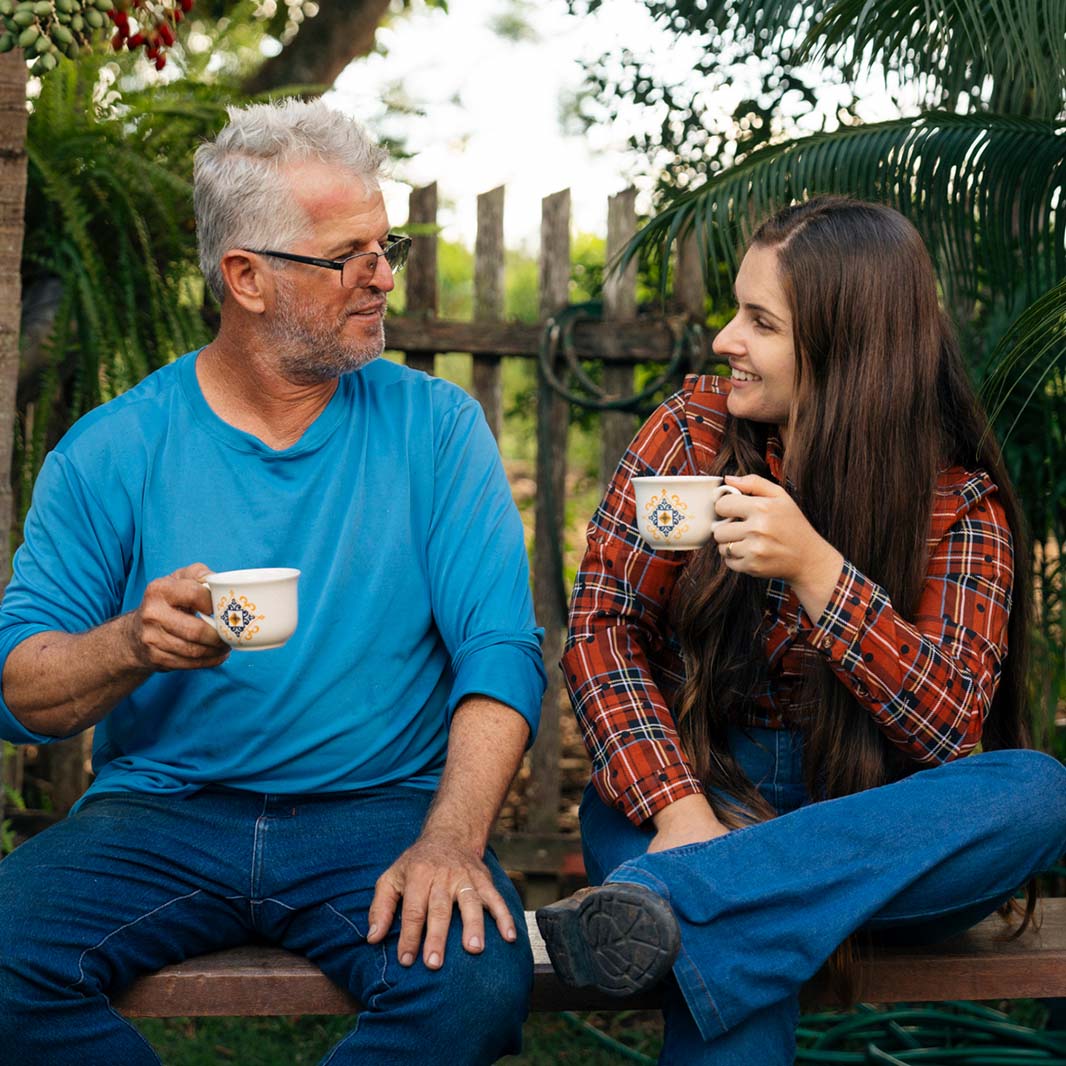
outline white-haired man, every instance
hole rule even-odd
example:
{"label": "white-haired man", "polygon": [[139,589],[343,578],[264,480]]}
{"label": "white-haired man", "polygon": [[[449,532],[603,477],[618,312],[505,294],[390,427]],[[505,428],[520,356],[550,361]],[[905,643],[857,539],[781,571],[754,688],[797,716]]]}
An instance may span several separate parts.
{"label": "white-haired man", "polygon": [[[159,1061],[138,1032],[110,1008],[109,996],[140,974],[185,957],[258,938],[304,953],[366,1006],[355,1029],[328,1057],[330,1064],[427,1062],[484,1063],[518,1049],[532,965],[519,901],[487,844],[489,829],[536,723],[544,679],[521,529],[494,444],[476,403],[454,386],[381,360],[386,298],[406,257],[406,239],[392,236],[377,179],[384,158],[358,125],[318,103],[289,102],[231,111],[229,126],[196,153],[195,194],[202,269],[223,310],[217,337],[78,422],[50,455],[40,475],[0,617],[1,733],[12,742],[41,743],[94,726],[94,783],[71,817],[22,845],[0,864],[0,1040],[13,1063],[135,1066]],[[283,649],[234,655],[198,613],[213,609],[201,577],[212,569],[300,567],[300,625]]]}

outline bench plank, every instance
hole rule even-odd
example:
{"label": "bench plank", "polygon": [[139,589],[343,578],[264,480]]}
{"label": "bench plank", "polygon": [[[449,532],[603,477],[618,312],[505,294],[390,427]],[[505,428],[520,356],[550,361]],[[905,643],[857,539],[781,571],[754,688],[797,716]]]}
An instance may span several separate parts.
{"label": "bench plank", "polygon": [[[1066,996],[1066,899],[1048,899],[1039,904],[1039,926],[1010,941],[1010,927],[995,914],[968,932],[936,946],[917,948],[883,948],[860,960],[861,997],[868,1002],[881,1003],[967,999],[979,1000]],[[316,1014],[354,1014],[359,1008],[355,1000],[331,983],[312,962],[281,949],[249,945],[190,959],[140,979],[114,1001],[115,1007],[130,1017],[257,1016]],[[594,990],[572,990],[561,984],[552,970],[531,911],[526,913],[536,963],[531,1008],[535,1011],[636,1009],[656,1007],[658,998],[655,992],[626,999],[614,999]],[[831,1005],[834,998],[818,977],[804,995],[811,1001]]]}

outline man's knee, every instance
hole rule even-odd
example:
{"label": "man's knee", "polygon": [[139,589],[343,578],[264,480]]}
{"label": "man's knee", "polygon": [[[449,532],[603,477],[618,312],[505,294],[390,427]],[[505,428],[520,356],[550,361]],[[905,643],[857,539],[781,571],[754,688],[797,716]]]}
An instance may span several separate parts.
{"label": "man's knee", "polygon": [[442,969],[435,975],[440,1008],[435,1011],[436,1018],[447,1017],[449,1026],[456,1039],[472,1040],[471,1034],[477,1034],[483,1043],[484,1052],[493,1056],[517,1052],[520,1048],[522,1027],[527,1016],[532,988],[533,959],[524,928],[515,943],[508,943],[488,929],[484,952],[472,955],[459,946],[457,951],[449,951]]}

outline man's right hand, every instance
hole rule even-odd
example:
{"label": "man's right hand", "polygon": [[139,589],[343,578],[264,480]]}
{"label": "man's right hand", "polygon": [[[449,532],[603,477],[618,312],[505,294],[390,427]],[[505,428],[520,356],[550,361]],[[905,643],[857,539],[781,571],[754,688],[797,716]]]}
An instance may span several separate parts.
{"label": "man's right hand", "polygon": [[196,563],[154,580],[147,585],[141,605],[123,618],[125,632],[131,654],[138,667],[153,671],[188,670],[217,666],[228,657],[230,649],[211,624],[198,617],[196,611],[210,616],[213,607],[209,590],[199,579],[211,570],[202,563]]}

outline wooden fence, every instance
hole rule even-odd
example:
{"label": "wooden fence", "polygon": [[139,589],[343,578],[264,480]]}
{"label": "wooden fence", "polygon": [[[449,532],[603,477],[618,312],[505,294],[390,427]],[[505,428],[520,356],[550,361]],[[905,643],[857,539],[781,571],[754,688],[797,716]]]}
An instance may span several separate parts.
{"label": "wooden fence", "polygon": [[[504,320],[504,187],[478,196],[473,321],[449,321],[438,318],[437,237],[437,191],[435,183],[411,192],[408,224],[419,224],[406,271],[406,312],[386,319],[387,348],[403,353],[407,365],[432,373],[437,352],[470,353],[473,359],[472,389],[497,440],[502,427],[501,359],[537,359],[546,321],[568,305],[571,270],[569,189],[543,199],[539,263],[539,324],[521,324]],[[560,804],[560,708],[564,703],[559,663],[564,636],[563,580],[554,538],[562,536],[569,403],[552,390],[538,362],[536,482],[552,491],[537,493],[535,501],[533,580],[535,615],[545,631],[543,650],[549,681],[538,740],[532,752],[527,828],[521,838],[507,841],[513,868],[547,875],[558,870],[564,846],[557,833]],[[680,319],[703,320],[704,288],[692,246],[681,248],[670,316],[637,317],[635,266],[606,280],[602,321],[579,321],[573,333],[574,355],[603,362],[603,389],[623,397],[633,392],[635,364],[669,360]],[[85,737],[50,746],[53,814],[23,814],[19,819],[30,831],[64,813],[87,785]],[[635,192],[630,189],[608,198],[606,255],[609,263],[636,231]],[[602,417],[601,479],[606,481],[636,429],[636,415],[606,411]],[[8,783],[20,783],[19,759],[0,762]],[[711,354],[702,349],[693,354],[700,364]]]}
{"label": "wooden fence", "polygon": [[[386,320],[387,348],[404,353],[408,365],[433,373],[435,352],[471,353],[473,360],[472,388],[498,440],[502,425],[501,360],[508,357],[537,359],[546,322],[568,305],[571,269],[569,189],[543,199],[538,274],[540,322],[532,325],[504,321],[504,187],[479,195],[474,267],[474,321],[446,321],[438,318],[437,236],[417,236],[413,242],[406,278],[406,313]],[[564,703],[559,663],[564,637],[563,581],[554,539],[562,536],[569,404],[551,388],[538,362],[536,483],[551,488],[535,497],[533,572],[534,605],[538,623],[545,628],[543,651],[549,679],[538,739],[534,745],[528,795],[528,832],[504,841],[513,867],[535,874],[557,872],[565,843],[557,834],[560,799],[560,708]],[[704,321],[704,286],[692,245],[681,247],[670,319],[663,315],[637,318],[636,265],[605,280],[603,321],[582,321],[574,328],[574,355],[603,362],[603,388],[609,394],[628,397],[634,390],[634,364],[669,360],[680,320]],[[606,482],[636,430],[637,416],[624,412],[604,412],[601,424],[601,481]],[[636,232],[635,190],[630,189],[608,198],[606,255],[608,264]],[[409,222],[425,232],[436,222],[437,196],[435,184],[413,191],[410,200]],[[701,365],[711,354],[703,349],[693,354]]]}

